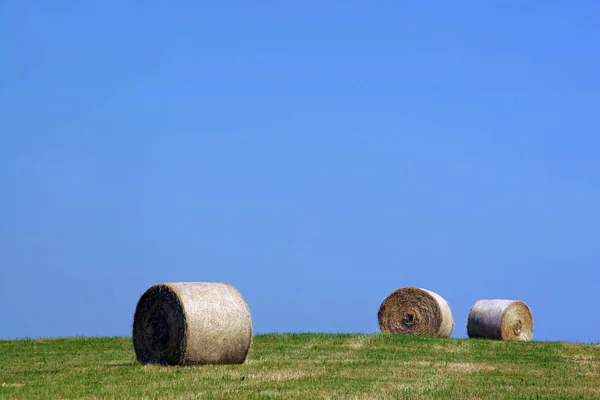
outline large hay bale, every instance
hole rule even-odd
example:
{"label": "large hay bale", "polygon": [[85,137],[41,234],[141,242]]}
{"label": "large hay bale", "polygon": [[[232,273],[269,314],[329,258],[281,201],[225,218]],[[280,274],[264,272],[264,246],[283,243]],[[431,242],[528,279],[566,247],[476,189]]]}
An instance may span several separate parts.
{"label": "large hay bale", "polygon": [[240,293],[232,286],[226,283],[188,282],[164,283],[152,286],[141,296],[135,311],[133,327],[133,344],[138,361],[143,364],[156,363],[167,365],[229,364],[240,364],[244,362],[248,353],[252,338],[252,326],[249,308]]}
{"label": "large hay bale", "polygon": [[449,337],[454,327],[454,322],[450,308],[445,300],[437,294],[428,290],[414,287],[407,287],[394,290],[382,303],[378,312],[378,321],[380,330],[384,333]]}
{"label": "large hay bale", "polygon": [[480,300],[475,303],[471,309],[468,318],[467,330],[469,338],[483,338],[503,340],[517,340],[528,341],[532,339],[533,333],[533,320],[531,312],[526,303],[520,301],[495,299],[493,300]]}

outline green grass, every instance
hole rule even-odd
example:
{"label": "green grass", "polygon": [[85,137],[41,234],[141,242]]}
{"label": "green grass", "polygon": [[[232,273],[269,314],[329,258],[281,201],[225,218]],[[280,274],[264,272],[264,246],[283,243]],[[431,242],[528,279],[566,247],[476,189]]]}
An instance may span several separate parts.
{"label": "green grass", "polygon": [[600,398],[600,345],[547,342],[505,342],[481,340],[447,339],[386,335],[315,334],[273,334],[256,336],[246,365],[181,367],[143,366],[136,362],[130,338],[74,338],[35,340],[0,341],[0,398],[306,398],[434,398],[457,399],[496,398]]}

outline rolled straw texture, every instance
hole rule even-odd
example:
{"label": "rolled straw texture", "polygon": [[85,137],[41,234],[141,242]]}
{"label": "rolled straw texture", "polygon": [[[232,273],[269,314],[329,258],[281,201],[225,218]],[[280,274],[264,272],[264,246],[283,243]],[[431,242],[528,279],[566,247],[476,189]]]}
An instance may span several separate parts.
{"label": "rolled straw texture", "polygon": [[154,363],[179,366],[205,364],[242,364],[245,360],[252,342],[252,326],[249,308],[240,293],[232,286],[226,283],[190,282],[156,284],[147,289],[138,302],[134,316],[133,331],[133,345],[138,361],[143,364]]}
{"label": "rolled straw texture", "polygon": [[502,340],[515,340],[528,341],[532,339],[533,335],[533,320],[531,312],[527,304],[521,301],[498,299],[492,300],[480,300],[475,303],[471,309],[469,314],[467,328],[469,338],[484,338]]}
{"label": "rolled straw texture", "polygon": [[413,287],[406,287],[395,290],[381,304],[378,314],[379,329],[384,333],[431,336],[450,337],[454,327],[454,322],[450,308],[445,300],[437,294],[425,289]]}

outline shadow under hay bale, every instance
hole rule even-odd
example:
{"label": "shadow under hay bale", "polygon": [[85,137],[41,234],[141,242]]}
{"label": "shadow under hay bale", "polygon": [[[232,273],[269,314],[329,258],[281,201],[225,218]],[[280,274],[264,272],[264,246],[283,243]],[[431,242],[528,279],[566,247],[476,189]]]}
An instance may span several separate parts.
{"label": "shadow under hay bale", "polygon": [[450,308],[445,300],[437,294],[428,290],[414,287],[406,287],[395,290],[382,302],[378,312],[378,321],[380,330],[385,333],[431,336],[450,337],[454,327],[454,322]]}
{"label": "shadow under hay bale", "polygon": [[223,283],[195,282],[160,283],[147,289],[138,302],[134,316],[133,331],[133,344],[137,359],[141,364],[156,363],[166,365],[239,364],[245,362],[252,340],[252,326],[249,308],[240,293],[231,285]]}
{"label": "shadow under hay bale", "polygon": [[468,318],[467,330],[469,338],[484,338],[502,340],[515,340],[528,341],[532,339],[533,335],[533,318],[530,310],[526,303],[519,301],[495,299],[493,300],[480,300],[475,303],[471,309]]}

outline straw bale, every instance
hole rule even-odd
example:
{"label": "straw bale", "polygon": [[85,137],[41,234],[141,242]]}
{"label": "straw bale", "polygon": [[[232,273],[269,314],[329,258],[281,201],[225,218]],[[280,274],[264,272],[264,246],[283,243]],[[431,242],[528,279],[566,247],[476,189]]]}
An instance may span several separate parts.
{"label": "straw bale", "polygon": [[450,337],[454,326],[454,322],[450,308],[445,300],[437,294],[425,289],[413,287],[404,287],[394,291],[382,302],[378,314],[379,329],[384,333],[431,336]]}
{"label": "straw bale", "polygon": [[531,312],[527,304],[521,301],[498,299],[491,300],[480,300],[475,303],[471,309],[468,317],[467,330],[469,338],[484,338],[502,340],[513,340],[530,341],[533,336],[533,320]]}
{"label": "straw bale", "polygon": [[154,363],[179,366],[205,364],[242,364],[245,360],[252,342],[252,326],[249,308],[240,293],[232,286],[226,283],[194,282],[178,282],[176,283],[163,283],[152,286],[141,296],[135,311],[133,327],[133,344],[138,361],[143,364]]}

